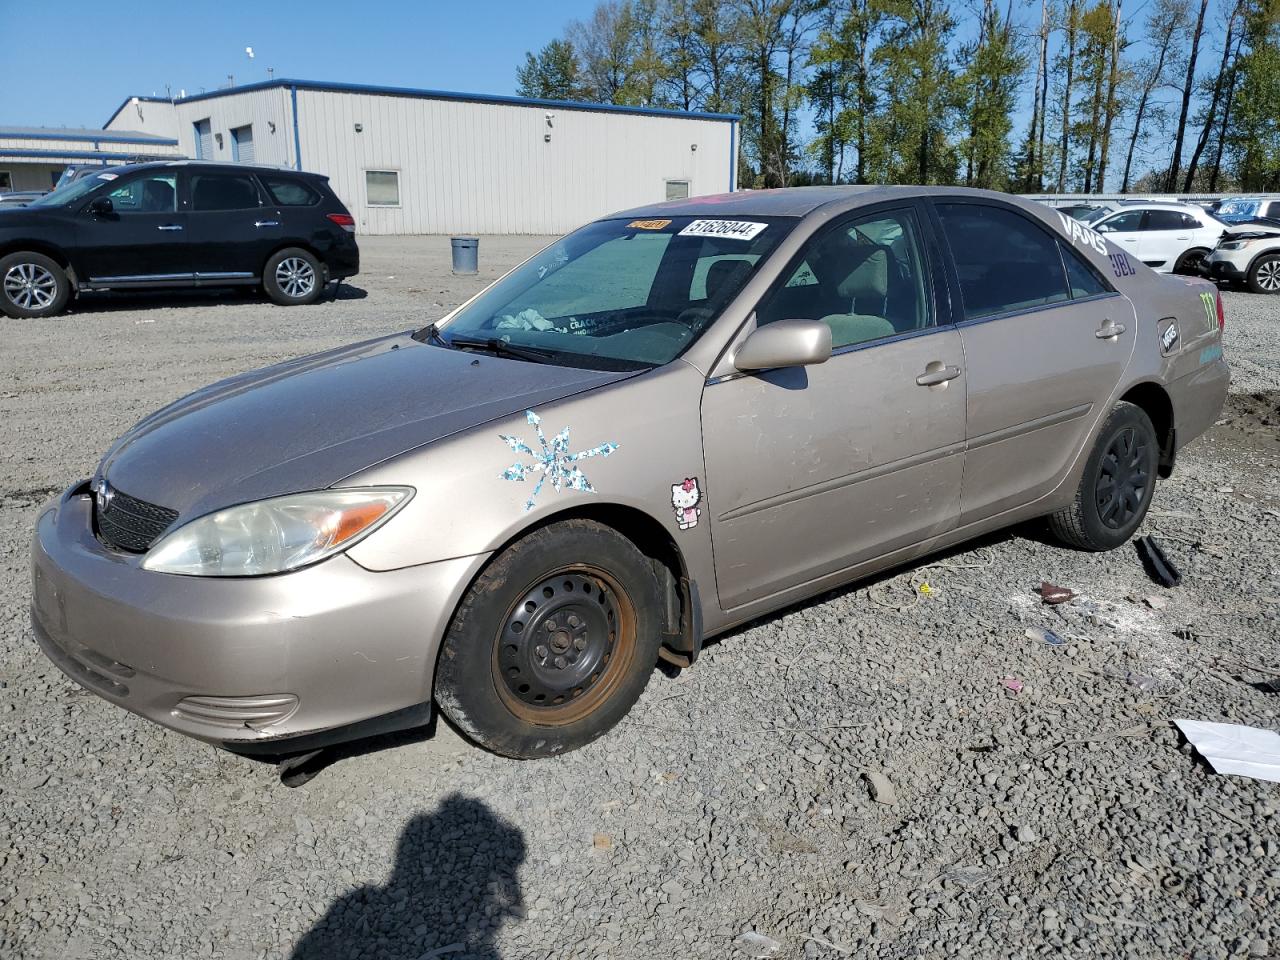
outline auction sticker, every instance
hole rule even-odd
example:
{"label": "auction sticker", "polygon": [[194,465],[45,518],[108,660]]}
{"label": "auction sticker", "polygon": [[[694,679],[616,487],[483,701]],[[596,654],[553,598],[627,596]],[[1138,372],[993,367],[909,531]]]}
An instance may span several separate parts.
{"label": "auction sticker", "polygon": [[764,223],[713,219],[699,219],[691,222],[678,233],[682,236],[718,237],[742,240],[752,240],[768,226]]}

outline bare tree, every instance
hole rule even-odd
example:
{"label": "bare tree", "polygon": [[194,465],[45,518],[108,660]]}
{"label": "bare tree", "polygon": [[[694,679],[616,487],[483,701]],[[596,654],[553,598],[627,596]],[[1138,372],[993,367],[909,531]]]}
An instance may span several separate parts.
{"label": "bare tree", "polygon": [[1191,47],[1187,62],[1185,81],[1182,90],[1181,108],[1175,137],[1173,154],[1165,181],[1165,190],[1172,191],[1176,189],[1178,176],[1181,166],[1181,156],[1190,105],[1195,85],[1195,77],[1200,43],[1208,4],[1208,0],[1200,0],[1199,10],[1195,28],[1191,40]]}
{"label": "bare tree", "polygon": [[1137,79],[1137,100],[1134,122],[1129,139],[1121,188],[1121,192],[1128,192],[1130,184],[1135,151],[1149,116],[1149,106],[1156,91],[1166,85],[1166,76],[1176,37],[1185,29],[1189,15],[1188,0],[1161,0],[1149,17],[1146,26],[1147,40],[1152,49],[1151,55],[1139,65]]}
{"label": "bare tree", "polygon": [[1214,80],[1209,101],[1205,109],[1203,125],[1191,158],[1187,166],[1183,190],[1190,192],[1197,168],[1203,152],[1207,145],[1218,114],[1218,109],[1225,92],[1225,82],[1230,74],[1234,81],[1234,71],[1231,56],[1236,25],[1243,9],[1243,0],[1237,0],[1229,15],[1224,36],[1222,56],[1218,71]]}

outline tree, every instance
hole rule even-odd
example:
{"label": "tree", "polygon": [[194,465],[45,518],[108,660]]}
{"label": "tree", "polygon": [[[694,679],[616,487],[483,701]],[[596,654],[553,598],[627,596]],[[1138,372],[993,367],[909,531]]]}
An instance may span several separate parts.
{"label": "tree", "polygon": [[984,0],[979,16],[979,34],[963,79],[964,86],[971,90],[969,101],[969,134],[965,147],[967,185],[986,188],[999,188],[1005,185],[1009,172],[1011,155],[1009,136],[1012,129],[1012,115],[1022,75],[1028,65],[1013,30],[1012,5],[1002,17],[995,7],[994,0]]}
{"label": "tree", "polygon": [[1129,138],[1120,192],[1128,192],[1136,148],[1150,115],[1148,109],[1156,92],[1166,84],[1168,67],[1175,44],[1175,38],[1186,28],[1189,15],[1189,0],[1159,0],[1146,22],[1147,40],[1152,49],[1150,56],[1139,64],[1136,71],[1136,85],[1137,101],[1134,113],[1134,122]]}
{"label": "tree", "polygon": [[1201,130],[1186,171],[1183,191],[1191,192],[1200,158],[1207,145],[1219,114],[1219,105],[1227,93],[1226,83],[1229,76],[1234,86],[1234,67],[1232,63],[1233,44],[1238,55],[1238,42],[1235,36],[1238,21],[1243,11],[1243,0],[1237,0],[1228,18],[1223,41],[1222,59],[1209,91],[1209,99],[1199,119]]}
{"label": "tree", "polygon": [[1048,52],[1050,33],[1050,12],[1048,0],[1041,0],[1039,27],[1035,34],[1038,57],[1033,99],[1033,111],[1022,154],[1022,164],[1019,175],[1024,191],[1043,191],[1046,166],[1046,128],[1047,100],[1049,76],[1048,63]]}
{"label": "tree", "polygon": [[1229,140],[1236,159],[1236,167],[1241,189],[1247,191],[1280,191],[1280,0],[1249,0],[1244,17],[1244,44],[1247,50],[1239,59],[1239,87],[1232,131]]}
{"label": "tree", "polygon": [[1100,0],[1095,6],[1084,12],[1080,22],[1082,43],[1079,61],[1080,81],[1089,94],[1080,104],[1076,128],[1077,140],[1083,140],[1086,145],[1081,179],[1083,192],[1092,192],[1101,185],[1095,184],[1104,122],[1105,99],[1104,88],[1109,72],[1109,55],[1112,45],[1113,18],[1107,0]]}
{"label": "tree", "polygon": [[579,67],[577,57],[571,44],[567,41],[556,39],[544,46],[536,55],[530,52],[526,53],[526,63],[517,69],[517,92],[519,96],[545,99],[566,100],[578,99],[583,95],[578,83]]}
{"label": "tree", "polygon": [[1121,52],[1127,45],[1121,20],[1122,0],[1115,0],[1113,20],[1111,27],[1111,43],[1106,96],[1103,102],[1103,122],[1099,152],[1099,163],[1097,177],[1097,186],[1099,190],[1104,190],[1111,140],[1112,129],[1119,111],[1117,92],[1122,77]]}
{"label": "tree", "polygon": [[582,84],[590,99],[600,103],[625,104],[632,102],[634,61],[632,51],[637,41],[637,22],[633,15],[630,3],[611,0],[598,5],[589,19],[571,23],[567,29],[567,39],[580,57]]}
{"label": "tree", "polygon": [[1191,46],[1187,61],[1185,80],[1182,89],[1181,107],[1175,136],[1173,153],[1165,183],[1165,190],[1170,191],[1176,190],[1178,175],[1181,169],[1181,157],[1191,99],[1194,91],[1199,47],[1203,32],[1208,0],[1200,0],[1199,10],[1191,41]]}
{"label": "tree", "polygon": [[848,108],[853,95],[853,75],[852,52],[844,41],[842,12],[838,3],[830,3],[822,13],[822,24],[817,38],[810,50],[809,65],[814,72],[807,86],[807,98],[814,110],[815,138],[811,146],[829,183],[838,183],[843,175],[844,157],[850,136]]}
{"label": "tree", "polygon": [[1059,159],[1056,192],[1065,192],[1068,161],[1070,156],[1072,103],[1075,90],[1075,59],[1081,19],[1080,0],[1068,0],[1062,16],[1062,27],[1064,34],[1064,42],[1055,61],[1055,69],[1065,75],[1059,89],[1061,101],[1059,108],[1060,130]]}

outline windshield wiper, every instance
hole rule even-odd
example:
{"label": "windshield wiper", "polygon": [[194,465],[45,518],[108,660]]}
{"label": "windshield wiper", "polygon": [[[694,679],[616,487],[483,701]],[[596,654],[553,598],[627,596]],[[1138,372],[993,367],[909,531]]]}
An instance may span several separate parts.
{"label": "windshield wiper", "polygon": [[441,335],[436,322],[432,322],[411,334],[411,339],[420,342],[434,342],[448,348],[449,344]]}
{"label": "windshield wiper", "polygon": [[471,349],[487,351],[496,355],[540,363],[550,362],[549,354],[557,351],[545,351],[535,348],[514,345],[505,340],[496,337],[486,338],[468,338],[454,335],[447,341],[450,346],[461,349]]}

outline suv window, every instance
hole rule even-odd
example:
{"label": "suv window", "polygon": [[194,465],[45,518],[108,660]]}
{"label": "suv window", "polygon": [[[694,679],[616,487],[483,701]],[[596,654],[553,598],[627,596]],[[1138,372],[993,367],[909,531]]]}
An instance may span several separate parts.
{"label": "suv window", "polygon": [[1189,215],[1177,211],[1161,210],[1150,210],[1144,229],[1155,231],[1193,229],[1198,228],[1198,223]]}
{"label": "suv window", "polygon": [[1032,308],[1067,300],[1069,293],[1056,238],[1021,215],[1005,208],[967,203],[938,203],[937,208],[952,255],[961,288],[965,319],[972,319]]}
{"label": "suv window", "polygon": [[174,212],[177,207],[177,174],[170,172],[152,174],[134,179],[114,189],[106,195],[112,202],[115,213],[155,213]]}
{"label": "suv window", "polygon": [[310,206],[320,201],[320,194],[301,181],[292,179],[272,176],[274,177],[263,177],[262,180],[274,202],[281,206]]}
{"label": "suv window", "polygon": [[257,208],[260,204],[260,196],[252,176],[244,174],[196,173],[191,176],[192,206],[193,211],[219,211]]}
{"label": "suv window", "polygon": [[1142,223],[1145,212],[1139,210],[1125,212],[1105,220],[1097,225],[1096,229],[1100,232],[1136,232],[1143,229]]}
{"label": "suv window", "polygon": [[1089,264],[1082,260],[1080,256],[1065,243],[1059,240],[1060,254],[1065,266],[1072,299],[1078,299],[1110,293],[1110,289]]}
{"label": "suv window", "polygon": [[833,225],[810,240],[802,250],[800,262],[792,268],[781,285],[770,292],[757,308],[757,324],[762,325],[784,319],[819,319],[831,326],[833,349],[933,326],[916,217],[911,210],[895,210]]}

